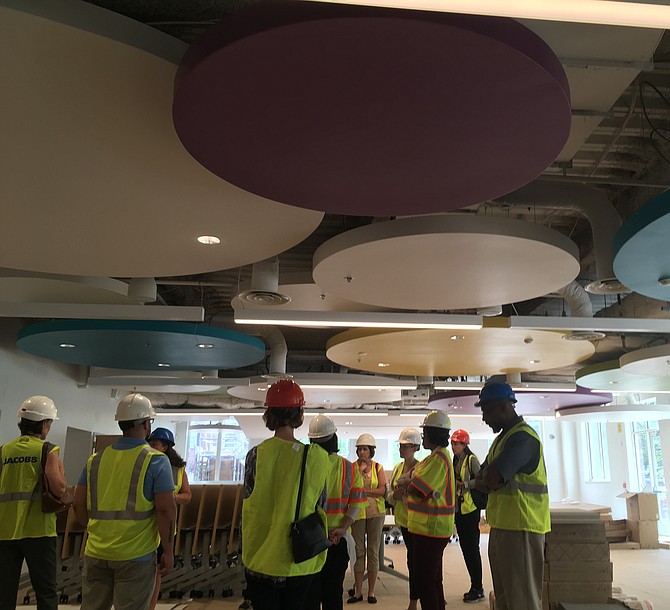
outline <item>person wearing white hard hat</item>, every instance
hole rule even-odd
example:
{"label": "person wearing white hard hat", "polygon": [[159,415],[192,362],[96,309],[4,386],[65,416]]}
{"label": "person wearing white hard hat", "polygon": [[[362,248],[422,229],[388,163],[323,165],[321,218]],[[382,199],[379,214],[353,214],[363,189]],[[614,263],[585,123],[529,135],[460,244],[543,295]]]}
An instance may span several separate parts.
{"label": "person wearing white hard hat", "polygon": [[386,509],[385,505],[386,477],[383,467],[372,459],[375,455],[376,441],[372,435],[367,433],[359,436],[356,442],[357,464],[363,480],[365,492],[368,500],[365,510],[360,512],[352,527],[352,535],[355,543],[356,555],[356,561],[354,567],[354,590],[349,590],[350,596],[346,603],[351,604],[363,601],[362,589],[367,557],[368,603],[376,604],[375,589],[379,567],[379,551]]}
{"label": "person wearing white hard hat", "polygon": [[172,469],[168,458],[162,452],[152,449],[145,439],[149,435],[155,412],[148,397],[134,393],[123,398],[117,406],[115,418],[122,433],[122,438],[90,457],[76,487],[74,505],[75,513],[81,524],[86,524],[88,536],[86,544],[82,580],[82,610],[108,610],[114,605],[115,610],[146,610],[149,606],[154,587],[157,547],[161,544],[164,551],[158,567],[162,577],[172,570],[174,557],[173,548],[176,515]]}
{"label": "person wearing white hard hat", "polygon": [[423,431],[423,446],[432,453],[417,465],[407,487],[408,528],[413,538],[413,568],[415,575],[415,581],[422,610],[444,610],[445,602],[443,587],[443,572],[442,561],[443,553],[454,531],[455,493],[453,466],[450,456],[446,449],[449,443],[451,420],[445,411],[433,411],[425,417],[422,425]]}
{"label": "person wearing white hard hat", "polygon": [[337,430],[332,418],[324,414],[318,414],[310,422],[308,435],[311,443],[320,445],[327,453],[331,467],[328,483],[328,496],[325,507],[330,541],[331,545],[327,552],[326,562],[321,572],[314,577],[303,610],[343,610],[343,583],[349,561],[349,556],[345,534],[354,522],[362,506],[367,504],[362,478],[357,467],[348,460],[338,455],[338,443]]}
{"label": "person wearing white hard hat", "polygon": [[421,433],[413,428],[407,428],[401,431],[398,439],[400,456],[404,459],[394,467],[387,494],[387,500],[394,508],[395,524],[400,527],[406,548],[409,579],[409,603],[408,610],[417,610],[419,596],[416,587],[413,566],[413,540],[412,535],[407,528],[407,486],[418,462],[415,456],[416,452],[421,448]]}
{"label": "person wearing white hard hat", "polygon": [[[325,510],[328,478],[331,468],[327,453],[318,445],[304,445],[295,438],[295,430],[303,424],[305,399],[302,389],[292,379],[282,378],[271,385],[266,394],[264,419],[266,426],[275,435],[249,450],[245,463],[245,485],[242,512],[242,557],[245,568],[246,595],[255,610],[294,610],[302,608],[315,574],[321,571],[326,561],[326,549],[312,557],[298,563],[294,555],[290,534],[293,522],[301,520],[316,512],[322,521],[324,538],[327,534]],[[300,488],[301,492],[298,518],[296,512]],[[301,483],[304,463],[304,477]]]}
{"label": "person wearing white hard hat", "polygon": [[59,458],[59,448],[46,442],[46,438],[57,415],[55,403],[47,396],[32,396],[23,402],[17,413],[20,436],[0,447],[0,572],[2,579],[0,590],[0,610],[14,610],[16,603],[22,565],[25,560],[36,596],[38,610],[56,610],[58,606],[56,579],[57,571],[57,552],[56,513],[43,513],[41,509],[40,479],[43,449],[48,452],[44,470],[51,492],[60,498],[65,494],[67,486],[62,462]]}

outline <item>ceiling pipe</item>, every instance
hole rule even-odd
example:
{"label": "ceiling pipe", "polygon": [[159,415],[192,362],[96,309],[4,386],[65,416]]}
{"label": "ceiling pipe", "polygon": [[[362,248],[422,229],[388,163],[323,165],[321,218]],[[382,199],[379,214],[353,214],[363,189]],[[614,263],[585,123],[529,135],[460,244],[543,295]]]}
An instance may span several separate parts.
{"label": "ceiling pipe", "polygon": [[586,291],[597,294],[607,294],[629,292],[617,279],[613,270],[613,262],[612,239],[622,223],[620,216],[605,194],[587,186],[575,184],[552,184],[536,182],[495,200],[510,207],[541,208],[571,210],[580,213],[590,222],[594,245],[597,280],[588,285]]}
{"label": "ceiling pipe", "polygon": [[574,281],[569,284],[561,288],[556,291],[559,296],[564,299],[570,309],[571,316],[576,317],[593,317],[593,310],[591,300],[585,289],[577,282]]}

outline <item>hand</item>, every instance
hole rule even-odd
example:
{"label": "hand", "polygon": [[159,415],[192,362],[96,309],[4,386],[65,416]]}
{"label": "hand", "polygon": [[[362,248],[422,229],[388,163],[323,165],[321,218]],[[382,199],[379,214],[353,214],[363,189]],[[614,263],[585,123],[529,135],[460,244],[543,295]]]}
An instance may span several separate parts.
{"label": "hand", "polygon": [[332,545],[337,545],[346,532],[345,528],[339,527],[341,528],[334,528],[329,531],[328,538]]}
{"label": "hand", "polygon": [[461,489],[464,488],[464,482],[459,480],[456,480],[456,485],[457,489]]}
{"label": "hand", "polygon": [[158,573],[162,576],[166,575],[172,571],[174,564],[174,558],[172,550],[169,552],[164,552],[161,558],[158,568]]}

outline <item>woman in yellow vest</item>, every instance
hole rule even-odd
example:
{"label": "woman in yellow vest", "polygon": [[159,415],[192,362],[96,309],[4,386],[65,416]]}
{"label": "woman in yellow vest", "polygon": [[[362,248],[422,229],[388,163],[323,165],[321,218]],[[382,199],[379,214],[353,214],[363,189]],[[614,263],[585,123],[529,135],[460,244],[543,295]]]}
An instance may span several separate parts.
{"label": "woman in yellow vest", "polygon": [[364,483],[365,492],[368,497],[368,503],[352,526],[352,535],[355,543],[356,555],[356,561],[354,567],[354,576],[355,584],[353,593],[349,590],[350,596],[346,603],[353,604],[363,600],[362,590],[366,559],[367,554],[368,588],[367,602],[373,604],[378,602],[375,596],[375,588],[379,567],[379,551],[385,515],[386,476],[382,465],[373,460],[376,446],[376,441],[371,434],[361,434],[356,442],[357,464]]}
{"label": "woman in yellow vest", "polygon": [[456,507],[455,522],[461,549],[470,578],[471,584],[470,590],[463,595],[463,602],[468,603],[477,602],[485,599],[482,581],[482,565],[479,545],[480,541],[480,533],[479,524],[481,516],[481,510],[475,505],[470,490],[474,485],[474,480],[481,468],[479,461],[469,447],[470,439],[467,431],[460,429],[453,432],[451,436],[451,445],[454,456],[454,468],[458,502]]}
{"label": "woman in yellow vest", "polygon": [[448,445],[451,423],[446,411],[433,411],[426,416],[422,425],[423,431],[423,446],[432,453],[417,465],[407,487],[408,528],[413,538],[413,567],[416,585],[422,610],[444,610],[445,603],[442,579],[442,555],[454,531],[455,496],[454,477],[451,459],[446,449]]}
{"label": "woman in yellow vest", "polygon": [[388,502],[394,506],[394,512],[395,524],[400,527],[406,548],[409,579],[409,603],[408,610],[417,610],[419,596],[416,587],[413,566],[413,540],[412,535],[407,528],[407,485],[418,462],[415,455],[421,446],[421,435],[419,431],[413,428],[407,428],[401,431],[398,439],[400,456],[404,459],[394,467],[387,495]]}
{"label": "woman in yellow vest", "polygon": [[[25,559],[40,610],[58,610],[58,601],[56,582],[57,556],[56,514],[41,512],[41,486],[39,485],[43,446],[52,424],[57,417],[57,411],[53,401],[46,396],[33,396],[24,401],[18,412],[20,436],[0,447],[0,571],[2,582],[0,589],[0,608],[15,608],[22,565]],[[67,485],[64,475],[63,465],[58,456],[59,448],[52,445],[47,456],[45,472],[51,492],[59,497],[65,493]]]}
{"label": "woman in yellow vest", "polygon": [[327,497],[327,484],[331,466],[327,452],[317,444],[304,445],[295,438],[294,430],[302,425],[304,397],[301,387],[289,379],[280,379],[269,388],[266,397],[264,418],[267,428],[274,432],[274,436],[251,449],[247,455],[245,466],[245,497],[242,510],[242,547],[246,581],[246,596],[252,603],[254,610],[294,610],[302,607],[314,575],[323,569],[326,558],[326,550],[312,558],[296,564],[293,555],[291,541],[291,525],[294,521],[304,452],[308,451],[298,519],[303,519],[316,511],[322,519],[325,536],[327,531],[324,507]]}
{"label": "woman in yellow vest", "polygon": [[[172,470],[173,478],[175,486],[174,497],[177,507],[187,504],[191,501],[192,496],[188,479],[185,469],[186,463],[183,459],[174,449],[175,442],[173,433],[168,429],[159,427],[152,431],[147,440],[152,448],[162,452],[168,457]],[[149,608],[152,610],[155,608],[160,592],[161,580],[161,576],[157,569],[154,591]],[[159,564],[163,553],[163,548],[160,544],[157,551],[157,560]]]}

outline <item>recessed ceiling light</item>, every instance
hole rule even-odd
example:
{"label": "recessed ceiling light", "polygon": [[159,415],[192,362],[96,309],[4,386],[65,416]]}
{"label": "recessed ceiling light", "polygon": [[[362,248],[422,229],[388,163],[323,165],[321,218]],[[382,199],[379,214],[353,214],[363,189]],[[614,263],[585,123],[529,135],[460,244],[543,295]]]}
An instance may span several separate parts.
{"label": "recessed ceiling light", "polygon": [[529,360],[530,365],[531,364],[535,364],[540,363],[540,360],[536,360],[532,359],[534,360]]}
{"label": "recessed ceiling light", "polygon": [[209,235],[202,235],[197,237],[197,241],[205,245],[217,245],[222,241],[217,236]]}
{"label": "recessed ceiling light", "polygon": [[158,363],[158,366],[164,368],[172,366],[168,363]]}
{"label": "recessed ceiling light", "polygon": [[661,286],[665,287],[670,286],[670,278],[669,276],[665,276],[658,279],[658,284]]}
{"label": "recessed ceiling light", "polygon": [[77,347],[76,346],[75,344],[67,343],[62,343],[58,346],[61,348],[69,349]]}
{"label": "recessed ceiling light", "polygon": [[197,346],[198,348],[203,349],[210,349],[214,348],[214,344],[208,343],[199,343]]}
{"label": "recessed ceiling light", "polygon": [[351,421],[345,421],[345,425],[351,425],[354,423]]}
{"label": "recessed ceiling light", "polygon": [[389,367],[390,365],[390,363],[380,362],[379,364],[378,362],[378,367],[384,368],[385,367]]}
{"label": "recessed ceiling light", "polygon": [[547,395],[540,395],[539,398],[544,399],[548,399],[551,398]]}
{"label": "recessed ceiling light", "polygon": [[461,335],[453,335],[449,337],[451,338],[450,339],[455,341],[464,339],[465,337]]}

